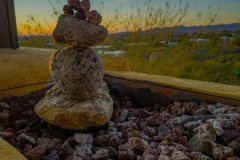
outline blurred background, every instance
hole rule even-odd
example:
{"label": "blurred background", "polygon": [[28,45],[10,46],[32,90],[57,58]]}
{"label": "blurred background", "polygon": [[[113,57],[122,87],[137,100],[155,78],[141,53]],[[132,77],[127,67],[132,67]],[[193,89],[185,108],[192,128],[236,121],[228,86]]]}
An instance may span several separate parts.
{"label": "blurred background", "polygon": [[[102,25],[108,28],[110,34],[104,43],[93,47],[102,58],[104,62],[105,71],[127,71],[140,72],[174,77],[227,84],[240,85],[240,0],[141,0],[92,0],[92,10],[97,10],[102,14],[104,19]],[[59,16],[62,12],[63,5],[67,3],[66,0],[15,0],[15,10],[16,14],[18,35],[20,50],[25,56],[7,50],[1,51],[5,53],[0,55],[0,69],[1,73],[0,84],[0,88],[9,88],[22,85],[47,81],[49,79],[48,62],[49,57],[58,49],[65,47],[64,44],[55,43],[51,37],[51,33],[56,25]]]}

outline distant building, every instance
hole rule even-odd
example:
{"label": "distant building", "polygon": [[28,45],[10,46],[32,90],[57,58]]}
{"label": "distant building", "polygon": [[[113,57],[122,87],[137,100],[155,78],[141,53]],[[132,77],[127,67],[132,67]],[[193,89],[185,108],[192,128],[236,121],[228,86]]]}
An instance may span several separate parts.
{"label": "distant building", "polygon": [[210,41],[207,39],[199,38],[197,39],[190,39],[191,42],[206,43]]}
{"label": "distant building", "polygon": [[178,42],[175,42],[163,40],[161,41],[160,42],[160,43],[170,46],[174,46],[178,45]]}
{"label": "distant building", "polygon": [[222,36],[221,38],[223,42],[228,42],[232,40],[234,38],[227,36]]}

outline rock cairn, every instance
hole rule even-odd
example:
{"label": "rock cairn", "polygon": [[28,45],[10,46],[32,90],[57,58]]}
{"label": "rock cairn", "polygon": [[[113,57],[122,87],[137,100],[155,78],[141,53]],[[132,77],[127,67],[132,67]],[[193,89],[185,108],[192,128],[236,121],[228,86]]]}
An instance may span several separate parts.
{"label": "rock cairn", "polygon": [[107,29],[100,25],[99,25],[102,21],[102,17],[96,10],[90,11],[90,4],[89,0],[68,0],[68,4],[63,7],[64,14],[59,17],[59,21],[53,33],[53,37],[56,42],[61,42],[70,45],[70,46],[56,52],[50,59],[50,70],[52,78],[55,82],[55,86],[47,92],[46,96],[35,106],[35,112],[43,119],[51,124],[67,129],[84,130],[92,127],[104,125],[112,117],[113,102],[111,97],[108,92],[108,88],[106,84],[103,80],[103,65],[99,56],[89,47],[97,43],[103,42],[106,37],[107,37],[108,33]]}

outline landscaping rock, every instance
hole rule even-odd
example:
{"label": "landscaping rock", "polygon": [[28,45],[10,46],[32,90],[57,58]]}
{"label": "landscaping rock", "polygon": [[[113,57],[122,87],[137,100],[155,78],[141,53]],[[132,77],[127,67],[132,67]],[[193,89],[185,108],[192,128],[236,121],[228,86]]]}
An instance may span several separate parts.
{"label": "landscaping rock", "polygon": [[106,29],[102,26],[93,24],[83,20],[79,20],[79,19],[72,15],[66,14],[62,14],[59,18],[57,26],[52,34],[55,40],[58,42],[66,43],[70,45],[83,46],[89,46],[98,43],[103,42],[103,40],[107,37],[108,33],[107,29]]}
{"label": "landscaping rock", "polygon": [[24,133],[20,135],[17,137],[17,139],[18,141],[24,144],[33,144],[33,146],[36,142],[35,139],[29,136]]}
{"label": "landscaping rock", "polygon": [[173,151],[172,155],[171,153],[171,158],[174,160],[191,160],[191,158],[187,156],[184,152],[176,150],[177,151]]}
{"label": "landscaping rock", "polygon": [[22,120],[18,120],[13,123],[15,123],[15,127],[18,129],[20,129],[25,128],[28,124],[28,120],[24,119],[20,119]]}
{"label": "landscaping rock", "polygon": [[213,143],[213,147],[212,152],[213,158],[220,160],[226,159],[228,157],[232,157],[233,155],[233,149],[229,147],[225,147],[225,146],[219,144]]}
{"label": "landscaping rock", "polygon": [[84,100],[90,98],[90,96],[95,96],[92,94],[96,93],[99,88],[102,84],[103,74],[103,64],[101,60],[97,54],[91,49],[86,49],[79,47],[68,47],[56,52],[51,58],[50,63],[50,67],[52,77],[56,83],[57,83],[61,90],[74,96],[80,99]]}
{"label": "landscaping rock", "polygon": [[64,5],[63,9],[64,13],[65,14],[69,14],[74,15],[73,7],[68,5]]}
{"label": "landscaping rock", "polygon": [[239,140],[235,140],[228,144],[228,147],[232,148],[236,154],[237,153],[239,156],[240,152],[240,138],[237,139]]}
{"label": "landscaping rock", "polygon": [[46,149],[41,147],[35,147],[33,148],[26,153],[25,155],[28,159],[37,160],[42,159],[46,151]]}
{"label": "landscaping rock", "polygon": [[4,112],[0,112],[0,124],[7,123],[9,119],[9,113]]}
{"label": "landscaping rock", "polygon": [[[97,24],[102,20],[101,15],[96,11],[89,12],[90,8],[90,0],[68,0],[68,6],[64,6],[64,10],[65,14],[60,15],[58,23],[52,34],[53,38],[58,42],[66,43],[71,46],[58,51],[50,58],[50,70],[51,76],[55,83],[55,85],[48,91],[43,99],[36,105],[34,110],[40,118],[51,124],[65,129],[80,130],[85,130],[91,127],[97,127],[106,124],[111,118],[113,111],[113,102],[111,97],[108,92],[108,86],[103,80],[103,64],[100,58],[90,47],[90,46],[104,41],[108,34],[108,32],[106,28]],[[77,11],[74,16],[67,13],[71,12],[72,8],[73,8]],[[88,15],[88,21],[86,21],[86,12]],[[93,23],[88,23],[89,20]]]}
{"label": "landscaping rock", "polygon": [[159,158],[159,160],[171,160],[173,159],[169,156],[162,156],[162,154]]}
{"label": "landscaping rock", "polygon": [[207,155],[211,156],[212,154],[212,142],[204,139],[200,134],[197,134],[193,137],[192,137],[188,143],[188,149],[189,147],[190,151],[195,152],[200,152]]}
{"label": "landscaping rock", "polygon": [[135,150],[134,151],[143,153],[148,147],[149,146],[148,142],[140,138],[135,137],[128,140],[128,145],[131,150]]}
{"label": "landscaping rock", "polygon": [[98,95],[94,95],[97,97],[90,100],[83,101],[77,100],[72,100],[69,95],[61,93],[60,89],[55,87],[49,91],[43,100],[38,103],[35,108],[35,112],[43,119],[48,122],[57,126],[68,129],[84,130],[90,127],[99,126],[104,125],[111,118],[112,112],[112,108],[113,104],[111,97],[105,92],[98,93]]}
{"label": "landscaping rock", "polygon": [[75,142],[81,145],[93,145],[94,141],[94,140],[93,136],[89,134],[75,133],[74,138]]}
{"label": "landscaping rock", "polygon": [[4,139],[12,138],[14,135],[14,133],[12,132],[0,132],[0,137]]}
{"label": "landscaping rock", "polygon": [[79,10],[75,13],[75,17],[80,20],[86,20],[87,16],[86,18],[86,14],[83,9],[77,9]]}
{"label": "landscaping rock", "polygon": [[199,153],[195,154],[197,155],[194,155],[192,159],[195,160],[211,160],[213,159],[203,154]]}
{"label": "landscaping rock", "polygon": [[93,160],[106,160],[108,157],[108,150],[106,149],[100,149],[102,150],[98,150],[92,157]]}
{"label": "landscaping rock", "polygon": [[0,109],[10,109],[10,105],[6,104],[8,103],[0,102]]}
{"label": "landscaping rock", "polygon": [[110,138],[110,136],[108,135],[101,135],[95,138],[95,143],[97,146],[106,147],[108,145]]}
{"label": "landscaping rock", "polygon": [[51,144],[52,140],[49,138],[38,138],[36,143],[38,147],[39,146],[43,148],[49,149],[53,147]]}
{"label": "landscaping rock", "polygon": [[81,0],[80,5],[81,3],[81,8],[86,12],[84,13],[88,13],[90,11],[91,5],[90,0]]}
{"label": "landscaping rock", "polygon": [[102,21],[102,16],[95,10],[91,11],[87,13],[87,18],[90,23],[97,24],[97,25],[101,23]]}
{"label": "landscaping rock", "polygon": [[43,157],[42,160],[60,160],[60,158],[58,154],[56,153],[58,152],[54,152],[50,153],[50,154]]}

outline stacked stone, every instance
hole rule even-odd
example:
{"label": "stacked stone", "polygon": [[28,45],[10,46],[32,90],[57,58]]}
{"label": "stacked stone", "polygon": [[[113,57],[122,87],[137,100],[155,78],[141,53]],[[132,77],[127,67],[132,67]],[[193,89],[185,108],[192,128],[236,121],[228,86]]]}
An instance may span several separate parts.
{"label": "stacked stone", "polygon": [[112,117],[113,102],[108,92],[108,88],[106,84],[103,80],[103,64],[100,58],[90,47],[95,44],[104,41],[108,34],[107,29],[100,25],[103,17],[96,11],[90,11],[90,4],[89,0],[68,0],[68,5],[63,6],[64,13],[60,17],[57,25],[53,33],[53,38],[58,42],[66,43],[70,46],[56,52],[50,59],[50,70],[52,77],[55,82],[55,86],[47,92],[45,98],[38,103],[35,108],[35,112],[44,120],[54,125],[67,129],[71,129],[84,130],[88,128],[103,125]]}

